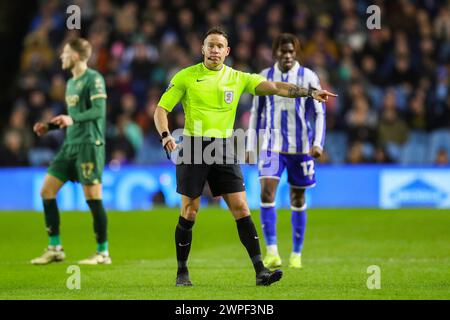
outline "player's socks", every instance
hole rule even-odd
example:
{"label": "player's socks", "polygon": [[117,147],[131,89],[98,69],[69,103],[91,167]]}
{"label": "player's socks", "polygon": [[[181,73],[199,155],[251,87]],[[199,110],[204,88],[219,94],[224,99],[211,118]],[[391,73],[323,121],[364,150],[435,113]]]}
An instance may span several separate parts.
{"label": "player's socks", "polygon": [[186,219],[181,216],[180,215],[178,223],[176,227],[175,235],[176,249],[178,266],[177,275],[184,274],[188,273],[187,262],[191,246],[192,238],[192,228],[195,222]]}
{"label": "player's socks", "polygon": [[302,250],[303,243],[306,226],[306,204],[299,208],[291,207],[292,211],[291,221],[292,225],[293,238],[293,252],[300,254]]}
{"label": "player's socks", "polygon": [[109,256],[109,248],[108,241],[105,241],[105,242],[97,244],[97,252],[105,256]]}
{"label": "player's socks", "polygon": [[277,256],[279,255],[278,250],[278,248],[276,244],[274,245],[269,245],[265,248],[267,249],[267,253],[273,255]]}
{"label": "player's socks", "polygon": [[107,232],[107,215],[105,210],[103,204],[102,200],[98,199],[86,200],[89,207],[93,217],[93,222],[94,230],[96,238],[97,246],[97,252],[102,253],[105,251],[108,251]]}
{"label": "player's socks", "polygon": [[62,247],[60,236],[61,235],[52,235],[54,236],[49,236],[49,247],[51,247],[57,250]]}
{"label": "player's socks", "polygon": [[277,216],[275,207],[275,203],[261,203],[260,213],[265,242],[266,244],[266,254],[263,261],[264,266],[269,268],[273,268],[280,267],[282,263],[281,259],[278,252],[276,232],[276,224]]}
{"label": "player's socks", "polygon": [[59,228],[60,224],[60,220],[58,207],[55,199],[44,199],[43,204],[45,217],[45,221],[49,238],[49,246],[54,247],[61,246],[60,232]]}
{"label": "player's socks", "polygon": [[32,260],[31,259],[31,263],[37,265],[43,265],[55,262],[64,260],[65,256],[64,252],[62,248],[61,241],[59,233],[59,227],[60,223],[59,212],[56,201],[55,199],[43,199],[43,203],[45,218],[45,222],[49,238],[49,243],[43,255]]}
{"label": "player's socks", "polygon": [[256,273],[259,273],[265,269],[261,257],[261,252],[259,242],[259,238],[256,229],[250,215],[246,217],[236,220],[237,226],[238,231],[241,242],[245,247],[251,259]]}
{"label": "player's socks", "polygon": [[265,246],[276,245],[277,241],[276,232],[276,224],[277,216],[275,207],[275,203],[261,203],[260,214],[265,243],[267,244]]}

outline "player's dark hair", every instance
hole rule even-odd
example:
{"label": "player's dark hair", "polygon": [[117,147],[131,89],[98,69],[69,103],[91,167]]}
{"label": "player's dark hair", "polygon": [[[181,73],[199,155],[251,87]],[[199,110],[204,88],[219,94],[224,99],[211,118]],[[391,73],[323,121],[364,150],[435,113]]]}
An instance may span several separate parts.
{"label": "player's dark hair", "polygon": [[282,33],[277,36],[273,42],[272,51],[273,56],[276,57],[277,50],[284,44],[293,44],[295,52],[296,52],[296,58],[299,59],[300,57],[300,42],[298,38],[293,34],[289,33]]}
{"label": "player's dark hair", "polygon": [[213,27],[208,30],[205,36],[205,38],[211,34],[217,34],[221,35],[227,39],[228,42],[228,36],[226,32],[222,27],[216,26],[217,27]]}
{"label": "player's dark hair", "polygon": [[92,51],[92,47],[91,45],[86,39],[82,38],[75,38],[73,39],[68,41],[69,46],[81,56],[79,57],[83,60],[87,60],[90,58]]}

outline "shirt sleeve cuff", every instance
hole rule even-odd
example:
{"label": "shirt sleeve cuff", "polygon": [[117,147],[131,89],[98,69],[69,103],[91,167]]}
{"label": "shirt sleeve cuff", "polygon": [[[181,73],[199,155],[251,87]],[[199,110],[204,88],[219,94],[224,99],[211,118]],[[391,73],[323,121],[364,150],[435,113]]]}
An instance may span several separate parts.
{"label": "shirt sleeve cuff", "polygon": [[94,94],[96,95],[92,95],[90,98],[90,100],[92,100],[100,98],[105,98],[106,100],[107,96],[106,94]]}
{"label": "shirt sleeve cuff", "polygon": [[164,109],[169,112],[171,112],[173,109],[173,107],[171,108],[162,104],[158,104],[158,106]]}

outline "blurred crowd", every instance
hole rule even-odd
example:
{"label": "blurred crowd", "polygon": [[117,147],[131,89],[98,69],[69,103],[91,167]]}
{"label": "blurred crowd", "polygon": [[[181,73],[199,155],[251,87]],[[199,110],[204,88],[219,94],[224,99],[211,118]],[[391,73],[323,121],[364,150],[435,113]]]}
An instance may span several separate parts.
{"label": "blurred crowd", "polygon": [[[317,72],[323,87],[340,95],[327,104],[327,125],[326,152],[321,161],[325,163],[393,163],[448,164],[450,145],[450,1],[429,0],[367,1],[342,0],[338,1],[315,0],[289,1],[252,0],[247,1],[227,0],[218,1],[158,0],[137,1],[87,0],[70,1],[43,0],[24,40],[16,82],[15,102],[9,111],[9,122],[1,127],[1,166],[42,166],[50,162],[64,139],[64,132],[56,130],[39,139],[32,133],[32,125],[37,121],[47,121],[55,115],[65,112],[64,92],[69,73],[62,72],[59,57],[63,44],[72,37],[83,36],[93,45],[93,54],[88,65],[104,74],[107,87],[107,162],[119,164],[152,164],[166,161],[153,120],[153,112],[171,77],[179,70],[202,60],[200,49],[204,34],[211,26],[224,26],[230,37],[231,54],[225,63],[241,71],[258,72],[274,63],[271,48],[273,37],[282,32],[292,32],[300,38],[302,50],[301,63]],[[248,128],[252,96],[243,96],[238,107],[236,127]],[[81,9],[81,30],[67,30],[66,25],[66,7],[76,3]],[[373,3],[381,8],[381,29],[368,30],[366,23],[369,16],[366,10]],[[170,116],[171,129],[183,127],[185,118],[179,105]]]}

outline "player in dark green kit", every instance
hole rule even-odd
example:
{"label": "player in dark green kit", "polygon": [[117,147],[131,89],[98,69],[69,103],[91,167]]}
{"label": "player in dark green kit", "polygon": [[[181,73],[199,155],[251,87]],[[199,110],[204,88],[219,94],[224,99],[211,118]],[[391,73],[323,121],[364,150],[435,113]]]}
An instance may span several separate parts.
{"label": "player in dark green kit", "polygon": [[63,145],[48,169],[41,192],[44,208],[46,225],[49,238],[49,245],[43,255],[32,260],[31,263],[40,265],[63,260],[65,256],[61,242],[59,229],[60,221],[56,198],[57,193],[68,180],[81,182],[85,197],[93,216],[97,247],[96,254],[87,259],[79,261],[80,264],[111,264],[111,259],[108,252],[107,229],[107,216],[102,201],[102,186],[101,181],[105,160],[106,96],[104,79],[100,73],[87,67],[87,63],[92,51],[91,46],[87,40],[77,37],[66,44],[60,57],[62,62],[62,69],[71,71],[73,77],[68,80],[65,97],[69,115],[59,115],[55,117],[48,123],[39,122],[35,124],[33,130],[39,137],[51,130],[66,128],[66,137]]}

